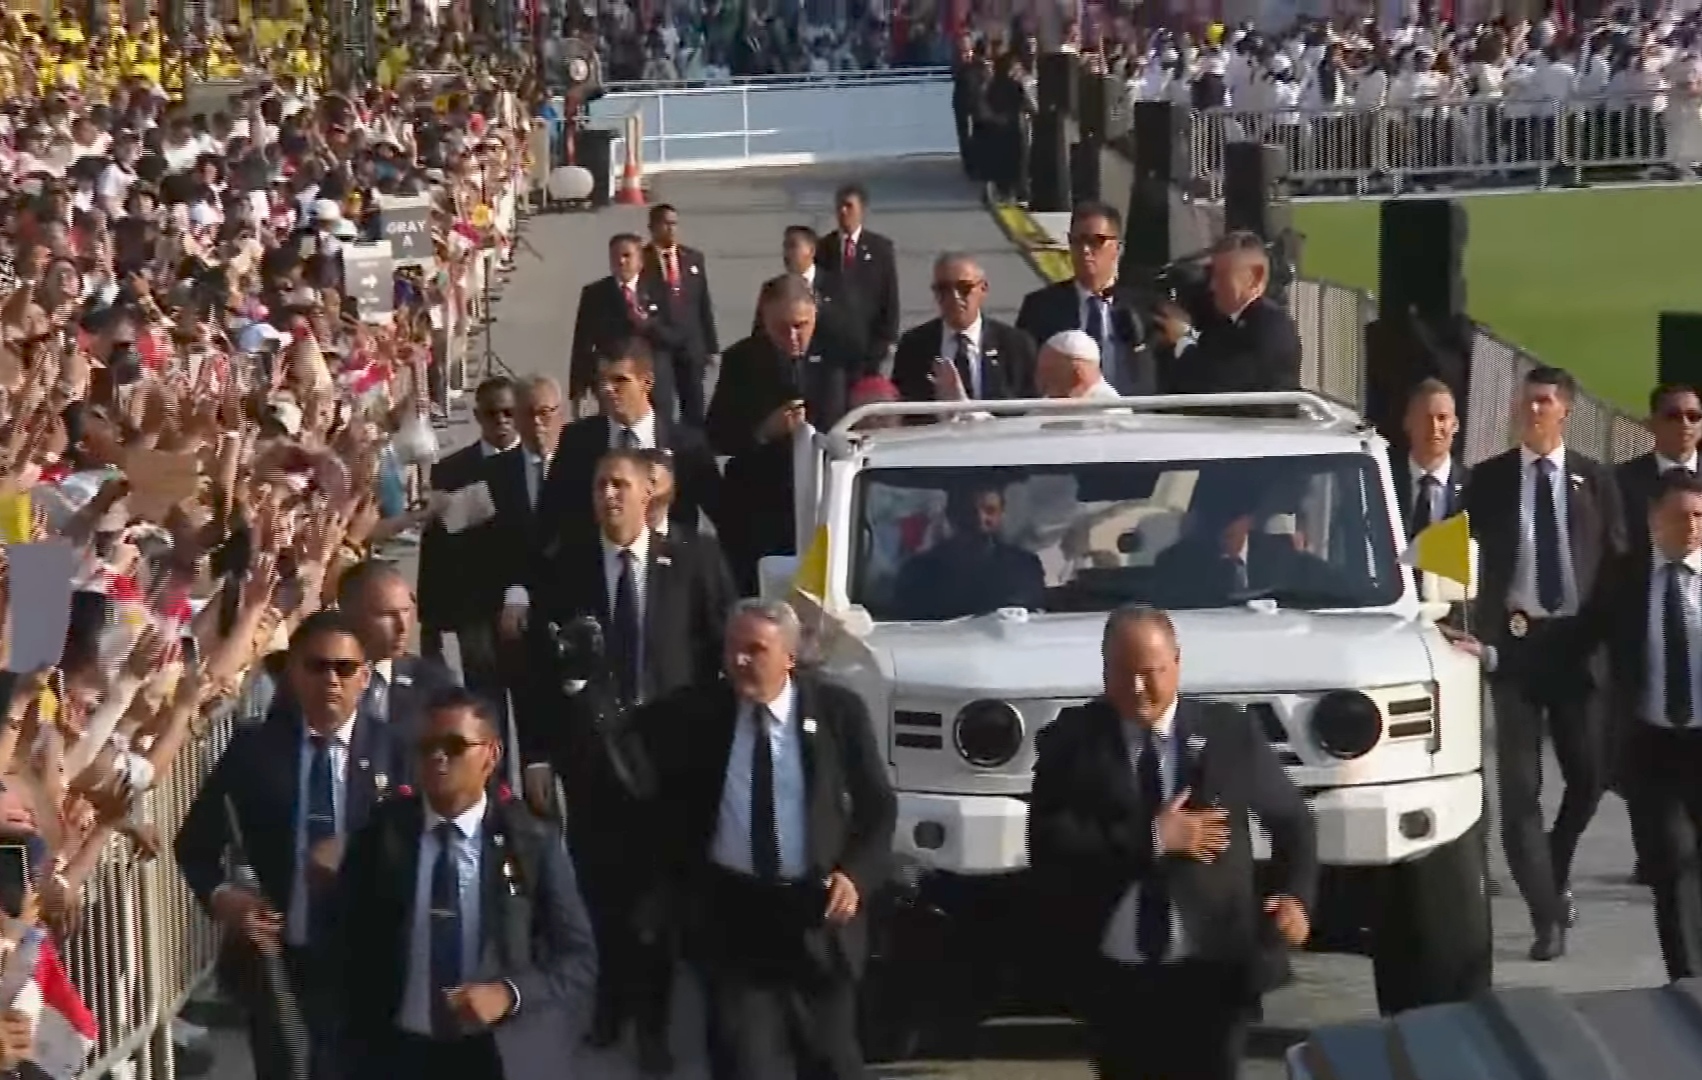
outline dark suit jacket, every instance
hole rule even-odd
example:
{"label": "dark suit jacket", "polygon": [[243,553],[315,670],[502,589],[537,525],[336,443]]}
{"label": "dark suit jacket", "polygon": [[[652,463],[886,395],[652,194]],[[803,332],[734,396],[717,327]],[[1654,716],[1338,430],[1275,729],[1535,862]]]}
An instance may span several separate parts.
{"label": "dark suit jacket", "polygon": [[[983,316],[981,339],[982,399],[991,400],[1030,398],[1039,396],[1035,384],[1036,350],[1032,339],[1016,328]],[[935,363],[942,353],[944,324],[937,318],[923,323],[905,333],[898,343],[891,376],[902,398],[909,401],[933,401],[937,396],[930,377]]]}
{"label": "dark suit jacket", "polygon": [[1301,343],[1290,313],[1272,301],[1261,296],[1233,322],[1213,312],[1199,319],[1197,343],[1168,360],[1160,376],[1166,393],[1192,394],[1294,390],[1300,388]]}
{"label": "dark suit jacket", "polygon": [[[1479,550],[1479,591],[1474,608],[1474,624],[1482,641],[1498,648],[1503,658],[1497,672],[1514,674],[1505,646],[1509,643],[1507,595],[1513,584],[1520,537],[1519,499],[1524,466],[1519,446],[1475,465],[1466,490],[1465,505]],[[1601,602],[1596,594],[1603,581],[1600,571],[1607,562],[1627,549],[1622,504],[1611,467],[1569,450],[1565,454],[1568,490],[1566,511],[1574,575],[1581,611]],[[1550,639],[1541,651],[1543,672],[1572,681],[1590,674],[1580,660],[1594,651],[1592,644],[1580,637],[1572,646]]]}
{"label": "dark suit jacket", "polygon": [[[1111,328],[1118,340],[1125,345],[1127,364],[1133,386],[1116,388],[1138,396],[1160,392],[1160,375],[1151,349],[1145,346],[1146,330],[1141,314],[1143,300],[1136,290],[1118,284],[1112,291]],[[1039,346],[1059,332],[1082,329],[1082,302],[1074,280],[1046,285],[1024,297],[1015,326]]]}
{"label": "dark suit jacket", "polygon": [[[1143,811],[1121,721],[1110,703],[1098,699],[1064,711],[1036,736],[1037,756],[1030,798],[1028,841],[1031,865],[1052,908],[1047,922],[1060,933],[1060,959],[1079,976],[1093,971],[1106,925],[1128,889],[1135,883],[1165,878],[1195,959],[1243,968],[1250,998],[1267,991],[1286,975],[1286,951],[1261,909],[1266,895],[1290,895],[1311,910],[1318,878],[1315,831],[1310,811],[1271,749],[1260,727],[1235,706],[1181,699],[1170,736],[1184,763],[1178,787],[1190,790],[1190,806],[1227,808],[1230,844],[1212,864],[1154,852],[1154,823]],[[1256,884],[1248,821],[1255,813],[1271,837],[1272,865]]]}
{"label": "dark suit jacket", "polygon": [[[1164,606],[1186,607],[1198,606],[1201,597],[1217,600],[1237,591],[1231,563],[1223,556],[1220,546],[1211,540],[1190,536],[1165,549],[1155,560],[1153,574],[1155,597],[1163,598]],[[1295,547],[1290,537],[1253,532],[1247,536],[1246,558],[1247,590],[1276,589],[1353,596],[1356,591],[1352,582],[1346,580],[1323,559]]]}
{"label": "dark suit jacket", "polygon": [[1646,552],[1650,545],[1648,518],[1649,506],[1658,490],[1661,474],[1657,467],[1656,454],[1652,451],[1623,462],[1614,468],[1614,474],[1621,498],[1625,533],[1629,551]]}
{"label": "dark suit jacket", "polygon": [[858,298],[858,306],[866,328],[864,337],[870,354],[881,356],[898,340],[901,307],[895,249],[891,240],[866,228],[860,230],[856,245],[857,260],[853,266],[844,265],[844,240],[839,230],[832,231],[818,241],[815,265],[842,276]]}
{"label": "dark suit jacket", "polygon": [[[549,505],[553,516],[546,528],[552,540],[575,534],[595,530],[591,513],[592,483],[598,462],[609,449],[610,419],[601,413],[579,418],[563,430],[551,468]],[[656,445],[671,454],[675,476],[675,495],[668,516],[682,532],[694,533],[698,530],[700,509],[718,523],[721,477],[709,445],[699,432],[655,411]]]}
{"label": "dark suit jacket", "polygon": [[[462,574],[464,558],[477,558],[476,547],[466,534],[451,536],[434,520],[422,533],[417,591],[417,601],[422,629],[426,631],[448,631],[490,616],[483,598],[479,597],[471,579]],[[459,490],[478,482],[483,472],[483,450],[480,442],[476,441],[447,455],[432,466],[428,485],[434,490],[449,492]]]}
{"label": "dark suit jacket", "polygon": [[793,448],[789,439],[758,443],[758,429],[773,412],[791,400],[804,399],[809,422],[824,432],[846,413],[849,384],[861,358],[818,328],[802,362],[783,356],[766,337],[758,336],[739,342],[723,355],[719,378],[706,417],[705,430],[716,453],[730,457],[723,474],[722,513],[717,522],[720,538],[736,581],[745,592],[754,592],[756,559],[764,554],[790,551],[794,545],[793,494]]}
{"label": "dark suit jacket", "polygon": [[705,260],[701,251],[685,245],[677,246],[680,280],[678,292],[668,288],[659,253],[654,244],[645,244],[643,251],[643,262],[645,273],[663,286],[663,292],[669,299],[666,316],[680,332],[682,349],[696,369],[700,371],[708,356],[720,352]]}
{"label": "dark suit jacket", "polygon": [[[856,885],[865,912],[872,898],[887,882],[897,803],[866,707],[853,692],[802,670],[794,673],[797,723],[814,720],[814,731],[800,731],[807,793],[806,845],[809,881],[822,882],[834,871],[842,872]],[[730,684],[719,681],[692,687],[646,706],[638,722],[654,744],[665,862],[685,895],[693,895],[711,866],[710,856],[739,706]],[[850,975],[860,973],[868,952],[866,917],[861,913],[843,926],[810,931],[824,936],[829,951]],[[719,927],[699,927],[713,937]]]}
{"label": "dark suit jacket", "polygon": [[[1410,457],[1404,449],[1390,448],[1391,470],[1397,503],[1396,508],[1407,530],[1410,539],[1416,499],[1415,482]],[[1456,458],[1451,460],[1448,479],[1443,496],[1443,518],[1454,516],[1465,509],[1465,494],[1470,470]]]}
{"label": "dark suit jacket", "polygon": [[[263,897],[274,912],[288,914],[294,892],[303,727],[299,712],[286,700],[277,700],[263,724],[237,730],[215,767],[194,798],[175,841],[175,860],[185,881],[204,908],[210,905],[213,892],[228,881],[224,859],[234,840],[228,824],[227,799],[233,807],[242,835],[243,855],[256,874]],[[364,714],[357,717],[344,776],[345,835],[352,836],[365,822],[386,789],[403,782],[402,754],[386,725]],[[263,988],[257,953],[243,945],[240,936],[224,935],[218,965],[220,981],[240,999],[248,1001]],[[317,947],[334,949],[334,942],[313,942]]]}
{"label": "dark suit jacket", "polygon": [[569,398],[576,399],[594,387],[598,360],[610,355],[625,339],[636,336],[646,339],[656,354],[654,398],[660,411],[672,414],[677,397],[674,379],[675,356],[689,353],[689,340],[668,314],[672,298],[665,283],[651,274],[642,274],[637,281],[638,296],[648,315],[643,321],[634,318],[620,286],[611,274],[584,287],[579,299],[569,361]]}
{"label": "dark suit jacket", "polygon": [[[735,595],[726,569],[714,550],[651,534],[643,598],[642,697],[647,700],[665,696],[684,686],[713,682],[721,669],[723,625]],[[551,559],[549,579],[534,599],[532,626],[541,634],[548,621],[563,625],[587,615],[603,625],[608,642],[612,602],[608,594],[601,539],[594,535],[571,538]],[[538,717],[524,717],[520,729],[523,759],[529,763],[552,761],[561,769],[571,770],[575,730],[594,728],[598,717],[576,717],[571,698],[565,716],[551,708]],[[533,664],[546,678],[550,668],[546,653]],[[539,701],[561,703],[561,695],[542,692]],[[546,647],[544,642],[534,642],[534,649]]]}
{"label": "dark suit jacket", "polygon": [[[482,891],[480,928],[481,957],[468,982],[507,981],[519,991],[520,1011],[494,1028],[506,1080],[554,1080],[575,1044],[596,972],[595,945],[570,858],[558,833],[515,802],[492,798],[488,804],[480,863]],[[344,951],[347,969],[349,1042],[363,1066],[350,1075],[396,1075],[395,1036],[410,963],[420,839],[425,819],[422,799],[409,796],[389,799],[376,808],[369,823],[351,838],[342,869]]]}
{"label": "dark suit jacket", "polygon": [[[860,357],[863,370],[873,370],[884,357],[874,355],[870,345],[868,321],[861,298],[840,273],[816,266],[811,286],[817,302],[817,322],[824,332]],[[753,315],[751,337],[762,337],[760,305]]]}

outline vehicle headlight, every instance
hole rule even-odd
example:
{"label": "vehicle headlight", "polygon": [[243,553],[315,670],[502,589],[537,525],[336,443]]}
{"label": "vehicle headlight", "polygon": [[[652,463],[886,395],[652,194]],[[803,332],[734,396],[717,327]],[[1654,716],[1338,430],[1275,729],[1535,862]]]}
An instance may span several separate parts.
{"label": "vehicle headlight", "polygon": [[1020,750],[1023,742],[1024,728],[1020,713],[1008,702],[996,700],[979,700],[966,705],[956,717],[953,728],[953,740],[958,751],[967,762],[979,768],[995,768],[1009,763]]}
{"label": "vehicle headlight", "polygon": [[1383,733],[1383,717],[1377,704],[1366,694],[1357,690],[1337,690],[1324,695],[1312,712],[1311,725],[1315,738],[1322,749],[1334,756],[1346,760],[1362,756],[1375,747]]}

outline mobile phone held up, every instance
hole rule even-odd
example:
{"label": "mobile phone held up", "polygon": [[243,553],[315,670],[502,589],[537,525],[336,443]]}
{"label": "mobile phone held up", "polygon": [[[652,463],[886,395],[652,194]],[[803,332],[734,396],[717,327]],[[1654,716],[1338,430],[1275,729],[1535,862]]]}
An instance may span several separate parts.
{"label": "mobile phone held up", "polygon": [[12,918],[19,918],[23,912],[24,900],[30,888],[28,854],[26,846],[15,844],[0,845],[0,911]]}

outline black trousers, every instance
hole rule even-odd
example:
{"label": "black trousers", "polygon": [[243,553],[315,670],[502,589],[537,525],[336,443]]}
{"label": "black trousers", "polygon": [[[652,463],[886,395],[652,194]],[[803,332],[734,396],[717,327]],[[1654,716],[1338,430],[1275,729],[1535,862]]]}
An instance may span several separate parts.
{"label": "black trousers", "polygon": [[[1564,912],[1561,894],[1567,887],[1577,843],[1595,813],[1605,789],[1607,747],[1593,684],[1576,674],[1587,669],[1589,658],[1565,647],[1573,619],[1531,621],[1527,638],[1504,649],[1502,672],[1491,679],[1503,843],[1510,871],[1525,901],[1534,927],[1540,931],[1560,925]],[[1553,743],[1564,783],[1562,802],[1551,829],[1545,831],[1540,801],[1544,733]],[[1541,657],[1540,665],[1526,660]]]}
{"label": "black trousers", "polygon": [[1632,719],[1627,722],[1622,773],[1634,837],[1653,891],[1656,932],[1669,979],[1675,980],[1702,975],[1702,728],[1682,730],[1660,728]]}
{"label": "black trousers", "polygon": [[[466,625],[454,629],[459,648],[464,685],[469,690],[486,699],[496,712],[502,737],[507,740],[508,694],[513,659],[505,659],[505,644],[499,640],[494,622]],[[507,655],[518,656],[521,651],[517,646],[507,647]]]}
{"label": "black trousers", "polygon": [[654,883],[648,883],[616,854],[596,850],[592,844],[573,843],[576,873],[596,940],[598,960],[596,1012],[599,1020],[619,1027],[630,1018],[641,1036],[667,1040],[675,955],[670,934],[661,933],[641,934],[635,918]]}
{"label": "black trousers", "polygon": [[503,1069],[494,1036],[487,1033],[456,1040],[441,1040],[424,1037],[408,1032],[396,1032],[394,1057],[387,1075],[408,1080],[503,1080]]}
{"label": "black trousers", "polygon": [[[706,991],[711,1059],[717,1080],[863,1080],[863,1061],[857,1037],[857,997],[855,976],[830,944],[831,932],[819,926],[819,913],[825,909],[825,894],[808,886],[766,885],[738,875],[716,873],[706,884],[695,929],[699,947],[693,950]],[[806,912],[816,911],[816,925],[809,927]]]}
{"label": "black trousers", "polygon": [[1099,965],[1088,1015],[1093,1065],[1098,1080],[1237,1080],[1245,1053],[1248,1027],[1254,1009],[1245,1002],[1246,973],[1239,967],[1187,961],[1163,965],[1124,965],[1106,960]]}
{"label": "black trousers", "polygon": [[[309,1074],[312,1080],[345,1080],[346,1074],[339,1052],[342,1038],[339,978],[330,957],[299,948],[286,946],[282,959],[288,983],[307,1029]],[[243,956],[228,986],[246,1012],[255,1080],[294,1080],[292,1066],[293,1052],[279,1018],[278,1003],[265,980],[258,956]]]}

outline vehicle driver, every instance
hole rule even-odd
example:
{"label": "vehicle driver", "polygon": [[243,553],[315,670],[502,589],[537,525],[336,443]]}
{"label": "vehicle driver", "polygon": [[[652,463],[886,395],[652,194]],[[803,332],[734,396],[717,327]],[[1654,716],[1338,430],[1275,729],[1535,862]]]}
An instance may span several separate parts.
{"label": "vehicle driver", "polygon": [[933,547],[908,561],[900,571],[894,601],[899,618],[913,620],[943,620],[987,613],[1005,607],[1042,608],[1045,596],[1045,576],[1039,556],[1002,537],[1006,508],[1005,493],[995,485],[956,490],[948,496],[946,512],[950,533]]}

